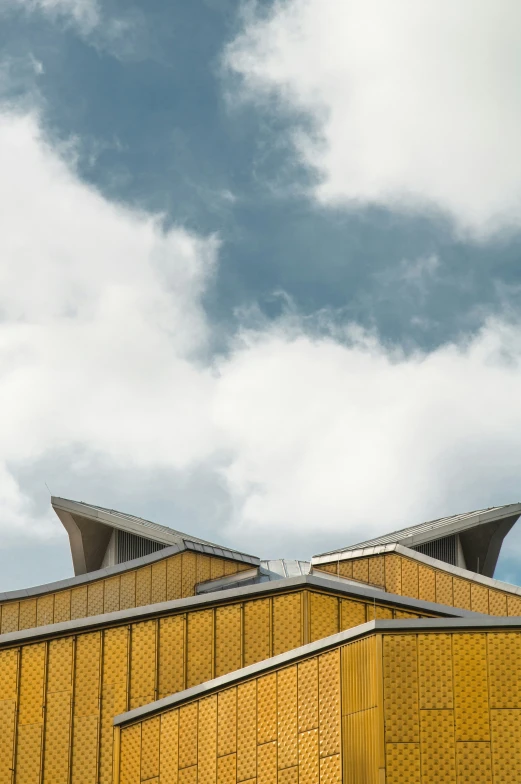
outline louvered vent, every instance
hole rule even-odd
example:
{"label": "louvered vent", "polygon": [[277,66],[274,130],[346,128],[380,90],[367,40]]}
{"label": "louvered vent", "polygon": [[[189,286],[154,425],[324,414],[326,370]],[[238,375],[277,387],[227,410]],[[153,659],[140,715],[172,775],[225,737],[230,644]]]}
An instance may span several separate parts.
{"label": "louvered vent", "polygon": [[457,534],[441,538],[433,541],[410,548],[414,550],[431,557],[445,562],[455,566],[457,565],[457,550],[458,552]]}
{"label": "louvered vent", "polygon": [[137,535],[124,531],[117,531],[117,563],[121,563],[150,554],[165,548],[167,545],[141,537]]}

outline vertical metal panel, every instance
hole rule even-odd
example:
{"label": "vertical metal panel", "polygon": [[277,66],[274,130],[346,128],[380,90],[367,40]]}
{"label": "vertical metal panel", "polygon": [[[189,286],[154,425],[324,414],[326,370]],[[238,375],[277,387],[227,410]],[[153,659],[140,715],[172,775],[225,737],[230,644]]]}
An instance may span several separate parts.
{"label": "vertical metal panel", "polygon": [[366,607],[365,603],[353,601],[349,599],[342,599],[340,602],[340,630],[352,628],[366,622]]}
{"label": "vertical metal panel", "polygon": [[332,755],[340,752],[341,736],[341,724],[340,713],[341,709],[340,650],[336,649],[319,657],[319,727],[320,753],[321,757]]}
{"label": "vertical metal panel", "polygon": [[136,571],[126,572],[120,575],[120,609],[128,609],[136,606]]}
{"label": "vertical metal panel", "polygon": [[214,616],[212,609],[188,613],[187,634],[187,683],[188,687],[205,682],[213,677],[213,638]]}
{"label": "vertical metal panel", "polygon": [[198,745],[198,784],[215,784],[217,773],[217,695],[213,695],[203,699],[199,702],[198,733],[198,737],[201,739]]}
{"label": "vertical metal panel", "polygon": [[319,760],[318,737],[318,729],[314,729],[299,733],[298,749],[299,767],[299,784],[316,784],[319,780]]}
{"label": "vertical metal panel", "polygon": [[421,782],[420,749],[419,744],[415,743],[388,743],[386,749],[386,784],[418,784]]}
{"label": "vertical metal panel", "polygon": [[217,784],[236,784],[237,779],[236,772],[236,754],[234,753],[227,756],[221,757],[218,759],[217,770]]}
{"label": "vertical metal panel", "polygon": [[197,780],[197,766],[193,766],[179,771],[179,784],[196,784]]}
{"label": "vertical metal panel", "polygon": [[160,736],[160,717],[154,717],[147,720],[142,723],[141,745],[141,780],[145,781],[159,776],[159,758]]}
{"label": "vertical metal panel", "polygon": [[100,784],[111,784],[112,776],[113,717],[127,710],[128,700],[127,687],[129,634],[127,626],[105,630],[103,642],[103,659],[101,705],[100,750]]}
{"label": "vertical metal panel", "polygon": [[97,715],[99,710],[100,690],[100,673],[101,635],[99,631],[93,633],[78,635],[76,642],[74,716],[81,717]]}
{"label": "vertical metal panel", "polygon": [[195,553],[189,552],[182,552],[182,598],[195,595],[196,573],[196,557]]}
{"label": "vertical metal panel", "polygon": [[92,583],[88,585],[87,614],[91,616],[102,614],[104,610],[104,581],[100,580]]}
{"label": "vertical metal panel", "polygon": [[353,561],[350,559],[347,560],[341,561],[338,564],[338,575],[345,578],[353,578]]}
{"label": "vertical metal panel", "polygon": [[178,711],[174,710],[161,715],[160,744],[160,778],[161,784],[177,784],[178,776],[179,746]]}
{"label": "vertical metal panel", "polygon": [[136,607],[143,606],[150,604],[151,600],[151,569],[150,565],[145,567],[142,567],[136,570]]}
{"label": "vertical metal panel", "polygon": [[244,602],[244,665],[246,666],[269,658],[271,654],[270,625],[271,599],[259,599],[261,600],[248,601]]}
{"label": "vertical metal panel", "polygon": [[120,610],[120,577],[118,576],[108,579],[104,581],[104,612],[112,612]]}
{"label": "vertical metal panel", "polygon": [[[347,784],[378,784],[377,724],[378,718],[377,708],[374,708],[347,715],[343,718],[345,744],[344,761],[344,779]],[[415,784],[419,784],[419,778],[415,780]]]}
{"label": "vertical metal panel", "polygon": [[153,564],[151,570],[151,603],[157,603],[167,601],[167,579],[166,562],[163,560]]}
{"label": "vertical metal panel", "polygon": [[78,588],[72,589],[71,594],[71,619],[83,618],[87,616],[87,586],[83,586]]}
{"label": "vertical metal panel", "polygon": [[174,600],[182,597],[182,557],[180,553],[167,559],[166,563],[167,573],[167,600]]}
{"label": "vertical metal panel", "polygon": [[137,724],[124,728],[121,734],[121,755],[120,784],[139,784],[140,780],[141,740],[141,724]]}
{"label": "vertical metal panel", "polygon": [[419,599],[425,601],[436,602],[435,570],[422,564],[418,564],[418,569]]}
{"label": "vertical metal panel", "polygon": [[16,700],[0,700],[0,784],[11,784],[13,777],[12,769],[14,765],[15,718]]}
{"label": "vertical metal panel", "polygon": [[42,724],[32,724],[30,725],[19,726],[18,731],[16,766],[16,780],[17,784],[39,784],[40,780],[41,766],[42,732]]}
{"label": "vertical metal panel", "polygon": [[488,663],[489,685],[490,708],[504,709],[521,707],[521,683],[518,666],[521,661],[521,634],[517,632],[495,632],[487,634],[488,646]]}
{"label": "vertical metal panel", "polygon": [[72,637],[53,639],[49,643],[47,681],[47,692],[68,691],[69,693],[72,689],[73,672],[72,670],[73,658],[73,641]]}
{"label": "vertical metal panel", "polygon": [[489,611],[491,615],[498,616],[507,616],[507,610],[506,595],[494,590],[489,590]]}
{"label": "vertical metal panel", "polygon": [[374,619],[376,616],[376,619],[392,619],[393,615],[393,611],[390,607],[384,606],[376,603],[372,605],[367,604],[367,619],[370,620]]}
{"label": "vertical metal panel", "polygon": [[28,599],[19,603],[19,611],[18,630],[33,628],[37,625],[36,620],[36,599]]}
{"label": "vertical metal panel", "polygon": [[17,700],[17,684],[18,676],[19,654],[18,650],[14,649],[5,649],[0,651],[0,700]]}
{"label": "vertical metal panel", "polygon": [[440,570],[436,570],[436,602],[450,606],[454,606],[453,587],[453,583],[452,576]]}
{"label": "vertical metal panel", "polygon": [[69,778],[70,754],[71,710],[71,691],[57,691],[47,694],[44,753],[44,781],[54,784],[68,784]]}
{"label": "vertical metal panel", "polygon": [[466,580],[455,577],[453,579],[453,586],[454,606],[458,608],[470,610],[471,606],[470,593],[470,583]]}
{"label": "vertical metal panel", "polygon": [[197,764],[198,721],[198,703],[194,702],[180,708],[179,713],[179,768],[186,768]]}
{"label": "vertical metal panel", "polygon": [[3,605],[1,609],[1,634],[17,631],[19,626],[19,602],[11,602]]}
{"label": "vertical metal panel", "polygon": [[339,753],[325,758],[320,758],[320,784],[342,784],[342,774],[341,757]]}
{"label": "vertical metal panel", "polygon": [[359,559],[354,559],[352,563],[352,579],[360,581],[364,583],[369,583],[369,564],[367,558],[361,558]]}
{"label": "vertical metal panel", "polygon": [[489,605],[488,598],[489,592],[486,587],[477,583],[471,583],[470,587],[471,593],[471,610],[478,612],[488,614],[489,610]]}
{"label": "vertical metal panel", "polygon": [[130,707],[134,708],[154,700],[156,673],[156,621],[152,620],[139,623],[133,625],[131,635],[131,669],[130,692]]}
{"label": "vertical metal panel", "polygon": [[200,583],[211,579],[211,559],[209,556],[198,554],[196,564],[196,582]]}
{"label": "vertical metal panel", "polygon": [[264,744],[270,741],[276,740],[277,736],[277,677],[275,672],[258,679],[257,684],[257,740],[258,744]]}
{"label": "vertical metal panel", "polygon": [[97,779],[98,767],[98,717],[93,715],[74,717],[73,732],[72,763],[72,784],[95,784]]}
{"label": "vertical metal panel", "polygon": [[373,585],[384,588],[385,584],[384,561],[382,556],[374,556],[369,558],[368,559],[368,563],[369,571],[368,580],[371,585]]}
{"label": "vertical metal panel", "polygon": [[457,778],[458,784],[489,784],[493,781],[492,776],[492,764],[490,743],[478,742],[468,742],[460,742],[456,744],[457,770]]}
{"label": "vertical metal panel", "polygon": [[421,719],[421,784],[456,784],[456,776],[454,732],[454,715],[452,710],[424,710],[420,711]]}
{"label": "vertical metal panel", "polygon": [[298,726],[299,732],[304,732],[318,727],[318,659],[316,657],[305,660],[297,665],[298,681]]}
{"label": "vertical metal panel", "polygon": [[186,616],[178,615],[160,619],[159,624],[159,698],[181,691],[185,686],[185,650]]}
{"label": "vertical metal panel", "polygon": [[383,662],[385,725],[385,737],[387,743],[419,743],[418,679],[417,672],[417,648],[415,635],[389,635],[384,637],[383,644],[384,653]]}
{"label": "vertical metal panel", "polygon": [[336,633],[339,631],[339,601],[337,597],[327,595],[312,591],[309,593],[310,601],[310,631],[311,637],[310,642],[318,640]]}
{"label": "vertical metal panel", "polygon": [[279,770],[278,775],[278,784],[298,784],[298,766],[294,766],[286,769]]}
{"label": "vertical metal panel", "polygon": [[421,617],[418,613],[410,612],[404,610],[398,609],[394,609],[392,612],[392,617],[396,619],[413,619]]}
{"label": "vertical metal panel", "polygon": [[48,625],[53,623],[54,611],[54,594],[49,594],[38,598],[37,603],[37,626]]}
{"label": "vertical metal panel", "polygon": [[408,596],[414,598],[418,598],[418,563],[408,558],[402,558],[402,595]]}
{"label": "vertical metal panel", "polygon": [[451,634],[435,633],[418,635],[419,700],[421,709],[453,709],[452,648]]}
{"label": "vertical metal panel", "polygon": [[278,765],[279,769],[287,768],[298,765],[298,742],[297,697],[297,667],[295,665],[277,672],[277,706],[278,742]]}
{"label": "vertical metal panel", "polygon": [[273,655],[279,654],[300,646],[302,642],[301,615],[301,606],[302,594],[300,593],[289,594],[273,597]]}
{"label": "vertical metal panel", "polygon": [[486,634],[462,633],[453,635],[453,655],[456,740],[488,741],[490,737],[489,719]]}
{"label": "vertical metal panel", "polygon": [[19,725],[42,724],[46,647],[44,643],[27,646],[21,649],[21,663],[20,686]]}
{"label": "vertical metal panel", "polygon": [[71,617],[71,591],[62,591],[55,594],[54,609],[54,623],[69,621]]}
{"label": "vertical metal panel", "polygon": [[240,668],[242,664],[242,608],[240,604],[215,608],[215,632],[216,636],[215,651],[216,658],[215,667],[215,677]]}
{"label": "vertical metal panel", "polygon": [[400,595],[402,594],[402,577],[401,572],[402,560],[400,556],[393,554],[385,555],[385,581],[386,589],[388,592]]}
{"label": "vertical metal panel", "polygon": [[256,734],[257,713],[256,692],[256,682],[254,680],[237,686],[237,719],[239,730],[237,738],[237,781],[244,781],[256,777],[256,749],[257,745]]}
{"label": "vertical metal panel", "polygon": [[314,570],[325,572],[329,574],[333,574],[338,575],[338,561],[337,561],[333,563],[325,563],[318,566],[314,566],[313,569]]}
{"label": "vertical metal panel", "polygon": [[269,742],[258,746],[257,751],[257,784],[277,784],[277,746],[276,742]]}
{"label": "vertical metal panel", "polygon": [[236,562],[229,560],[225,560],[224,563],[224,575],[236,574],[238,570],[238,566]]}
{"label": "vertical metal panel", "polygon": [[491,710],[491,734],[493,777],[494,784],[510,784],[521,781],[521,710],[507,710]]}
{"label": "vertical metal panel", "polygon": [[236,688],[232,688],[219,693],[218,696],[218,746],[217,750],[218,756],[226,756],[236,752],[237,748],[237,692]]}
{"label": "vertical metal panel", "polygon": [[[342,710],[344,714],[356,713],[377,707],[376,660],[376,638],[373,636],[344,646],[341,650],[342,684],[343,691]],[[338,688],[335,682],[336,678],[331,676],[331,689]]]}

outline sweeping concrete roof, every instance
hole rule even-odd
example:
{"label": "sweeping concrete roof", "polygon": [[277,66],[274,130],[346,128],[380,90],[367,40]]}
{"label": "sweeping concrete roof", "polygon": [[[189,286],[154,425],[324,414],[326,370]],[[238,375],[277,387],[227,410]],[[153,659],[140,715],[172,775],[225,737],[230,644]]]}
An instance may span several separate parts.
{"label": "sweeping concrete roof", "polygon": [[486,576],[492,577],[504,538],[521,514],[521,502],[441,518],[398,530],[388,534],[315,556],[312,560],[312,565],[333,561],[343,553],[393,544],[398,544],[411,549],[458,533],[464,553],[467,568],[471,568],[475,564],[480,564],[479,572]]}

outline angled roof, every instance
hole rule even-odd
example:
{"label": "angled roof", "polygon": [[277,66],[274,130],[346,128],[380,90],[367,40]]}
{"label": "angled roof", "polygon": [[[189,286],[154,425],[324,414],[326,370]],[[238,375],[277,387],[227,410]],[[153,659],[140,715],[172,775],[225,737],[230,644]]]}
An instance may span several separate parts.
{"label": "angled roof", "polygon": [[468,554],[467,563],[481,563],[480,571],[487,576],[492,577],[502,543],[504,538],[521,514],[521,503],[493,507],[437,519],[395,531],[378,537],[314,556],[311,564],[322,563],[333,560],[343,553],[391,544],[399,544],[405,547],[412,548],[455,534],[462,534],[473,529],[477,529],[465,544]]}
{"label": "angled roof", "polygon": [[260,561],[257,557],[224,547],[192,535],[122,512],[86,503],[58,497],[51,497],[51,505],[64,526],[69,536],[75,574],[79,575],[98,570],[102,567],[103,560],[113,529],[121,530],[144,538],[164,547],[176,546],[182,550],[190,549],[228,559],[245,561],[258,567]]}

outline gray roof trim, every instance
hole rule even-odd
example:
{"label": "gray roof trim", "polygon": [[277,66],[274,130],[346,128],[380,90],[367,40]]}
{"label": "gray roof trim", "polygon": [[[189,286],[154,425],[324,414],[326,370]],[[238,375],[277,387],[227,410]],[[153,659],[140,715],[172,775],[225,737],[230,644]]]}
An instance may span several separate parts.
{"label": "gray roof trim", "polygon": [[205,554],[242,563],[251,564],[257,568],[259,559],[222,548],[213,548],[206,544],[202,550],[200,545],[185,539],[185,541],[178,544],[172,545],[148,555],[137,558],[120,564],[53,582],[37,586],[5,592],[0,592],[0,602],[21,600],[67,589],[110,577],[148,565],[185,551],[203,552]]}
{"label": "gray roof trim", "polygon": [[464,531],[476,526],[516,515],[521,515],[521,503],[515,503],[451,516],[429,521],[402,529],[337,550],[319,554],[313,558],[312,563],[317,558],[327,556],[334,556],[346,551],[363,549],[368,547],[396,543],[411,547],[439,538]]}
{"label": "gray roof trim", "polygon": [[446,619],[448,618],[399,620],[375,620],[297,648],[290,651],[219,677],[116,716],[113,723],[117,726],[123,726],[208,695],[214,692],[259,675],[319,654],[343,644],[377,633],[385,633],[449,631],[460,631],[512,629],[521,629],[521,617],[511,618],[486,617],[482,616],[474,619],[468,618]]}
{"label": "gray roof trim", "polygon": [[390,553],[396,553],[415,560],[428,566],[445,571],[456,576],[478,583],[490,588],[521,596],[521,587],[479,574],[447,563],[423,554],[397,543],[393,543],[340,552],[334,558],[330,555],[314,556],[312,560],[312,566],[317,567],[324,564]]}
{"label": "gray roof trim", "polygon": [[308,575],[240,587],[208,594],[117,611],[4,634],[0,635],[0,648],[38,640],[67,635],[98,628],[108,627],[131,621],[137,621],[169,614],[175,611],[181,612],[196,609],[202,609],[229,602],[258,597],[286,591],[292,591],[307,587],[319,589],[340,596],[344,596],[366,601],[375,601],[412,611],[442,614],[449,617],[466,618],[484,617],[481,614],[444,605],[391,594],[370,586],[360,586],[338,578],[330,579],[326,576]]}

